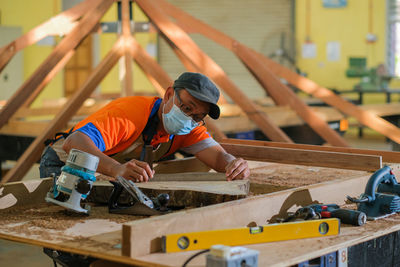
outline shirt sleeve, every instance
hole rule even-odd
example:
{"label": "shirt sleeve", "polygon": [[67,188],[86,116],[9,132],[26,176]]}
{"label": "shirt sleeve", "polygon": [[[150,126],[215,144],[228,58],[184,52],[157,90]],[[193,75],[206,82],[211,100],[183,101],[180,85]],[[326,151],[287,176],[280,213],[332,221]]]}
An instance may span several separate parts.
{"label": "shirt sleeve", "polygon": [[98,149],[103,152],[105,151],[105,143],[103,138],[100,132],[95,126],[94,124],[90,122],[76,130],[85,134],[90,138]]}
{"label": "shirt sleeve", "polygon": [[194,154],[195,154],[209,147],[214,146],[219,144],[211,137],[211,136],[207,131],[207,129],[203,126],[202,126],[194,128],[191,133],[187,135],[182,136],[178,136],[183,139],[179,149],[187,153]]}
{"label": "shirt sleeve", "polygon": [[209,147],[215,146],[219,144],[211,137],[209,137],[194,144],[186,147],[181,148],[182,151],[193,155]]}

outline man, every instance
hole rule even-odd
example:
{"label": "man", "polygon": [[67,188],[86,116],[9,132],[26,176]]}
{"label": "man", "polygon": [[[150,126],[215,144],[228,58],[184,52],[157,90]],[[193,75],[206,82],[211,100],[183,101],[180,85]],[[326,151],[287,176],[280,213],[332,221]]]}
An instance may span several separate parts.
{"label": "man", "polygon": [[40,177],[48,177],[52,173],[59,175],[60,169],[64,164],[70,149],[75,148],[89,153],[98,156],[100,160],[97,171],[113,177],[120,175],[136,182],[146,182],[153,177],[154,172],[144,160],[147,146],[153,146],[152,156],[156,161],[170,155],[179,150],[195,155],[201,161],[218,172],[225,172],[227,180],[244,179],[248,177],[250,172],[246,161],[228,154],[206,131],[203,118],[207,115],[216,120],[220,114],[220,110],[217,104],[219,97],[219,90],[207,77],[199,73],[185,72],[165,92],[164,98],[135,96],[120,98],[115,100],[77,124],[70,133],[56,140],[52,146],[48,146],[43,153],[40,165]]}

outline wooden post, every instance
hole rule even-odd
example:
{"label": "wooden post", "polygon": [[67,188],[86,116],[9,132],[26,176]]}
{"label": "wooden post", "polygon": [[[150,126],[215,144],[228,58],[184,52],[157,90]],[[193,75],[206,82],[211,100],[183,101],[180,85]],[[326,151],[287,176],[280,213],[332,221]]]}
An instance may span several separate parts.
{"label": "wooden post", "polygon": [[275,141],[292,142],[292,141],[280,128],[273,124],[271,120],[243,93],[240,90],[227,76],[221,68],[197,46],[185,32],[170,21],[155,2],[149,1],[138,0],[137,3],[152,21],[168,39],[170,39],[195,66],[213,80],[241,107],[248,117],[256,123],[266,136]]}
{"label": "wooden post", "polygon": [[16,164],[6,175],[1,181],[1,185],[9,181],[20,181],[30,168],[34,162],[38,160],[44,148],[44,141],[47,139],[52,137],[60,128],[64,126],[66,122],[70,120],[75,113],[81,106],[111,69],[122,55],[124,51],[124,47],[121,38],[102,61],[94,70],[82,86],[68,101],[61,110],[54,118],[43,133],[36,138],[35,140],[18,160]]}
{"label": "wooden post", "polygon": [[254,53],[250,49],[239,43],[234,43],[233,50],[259,82],[266,91],[272,98],[277,105],[288,105],[318,134],[329,143],[334,146],[348,147],[349,146],[347,142],[323,120],[306,104],[289,88],[285,85],[273,74],[270,71]]}
{"label": "wooden post", "polygon": [[97,4],[98,0],[86,0],[67,10],[55,16],[31,30],[27,33],[0,49],[0,73],[15,54],[24,48],[37,42],[47,36],[52,35],[64,35],[70,32],[75,24],[74,22],[78,19],[84,14],[88,12],[91,8]]}
{"label": "wooden post", "polygon": [[[129,96],[133,95],[133,83],[132,70],[133,72],[132,65],[132,59],[130,54],[127,49],[123,56],[124,64],[124,71],[122,79],[122,96]],[[122,0],[121,3],[122,25],[122,36],[127,42],[131,36],[130,17],[129,8],[130,4],[130,0]]]}
{"label": "wooden post", "polygon": [[0,128],[4,125],[15,112],[29,97],[36,88],[41,84],[48,74],[64,57],[70,50],[75,48],[86,36],[93,28],[108,9],[114,1],[111,0],[97,0],[96,3],[101,2],[94,7],[92,11],[86,13],[79,23],[77,27],[64,38],[47,58],[31,76],[14,94],[7,102],[6,104],[0,112]]}

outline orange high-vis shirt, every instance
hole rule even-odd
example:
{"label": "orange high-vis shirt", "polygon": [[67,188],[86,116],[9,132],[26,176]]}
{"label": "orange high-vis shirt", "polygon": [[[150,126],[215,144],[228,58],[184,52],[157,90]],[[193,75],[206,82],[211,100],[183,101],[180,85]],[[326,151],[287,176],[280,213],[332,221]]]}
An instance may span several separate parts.
{"label": "orange high-vis shirt", "polygon": [[[75,131],[81,131],[90,137],[97,146],[100,149],[107,155],[112,155],[122,151],[127,148],[140,137],[146,125],[156,101],[162,101],[157,97],[132,96],[130,97],[124,97],[116,99],[78,123],[75,127]],[[164,156],[168,156],[179,149],[193,145],[201,141],[211,137],[207,132],[204,126],[194,128],[188,135],[177,135],[173,136],[173,140],[171,148]],[[161,143],[166,142],[170,139],[170,135],[163,131],[158,131],[154,136],[151,143],[154,147]],[[94,134],[85,130],[89,126],[94,130]]]}

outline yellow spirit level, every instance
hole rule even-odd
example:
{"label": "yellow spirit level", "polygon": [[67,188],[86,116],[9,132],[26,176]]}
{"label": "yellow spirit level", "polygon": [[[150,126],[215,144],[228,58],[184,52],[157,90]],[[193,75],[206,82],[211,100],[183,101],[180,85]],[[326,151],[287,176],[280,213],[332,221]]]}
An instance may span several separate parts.
{"label": "yellow spirit level", "polygon": [[330,236],[339,234],[340,228],[340,220],[336,218],[326,219],[272,224],[254,227],[248,227],[216,230],[175,234],[166,235],[162,237],[162,248],[163,252],[177,252],[193,250],[207,249],[214,245],[218,244],[232,246],[270,242],[299,239],[326,236]]}

